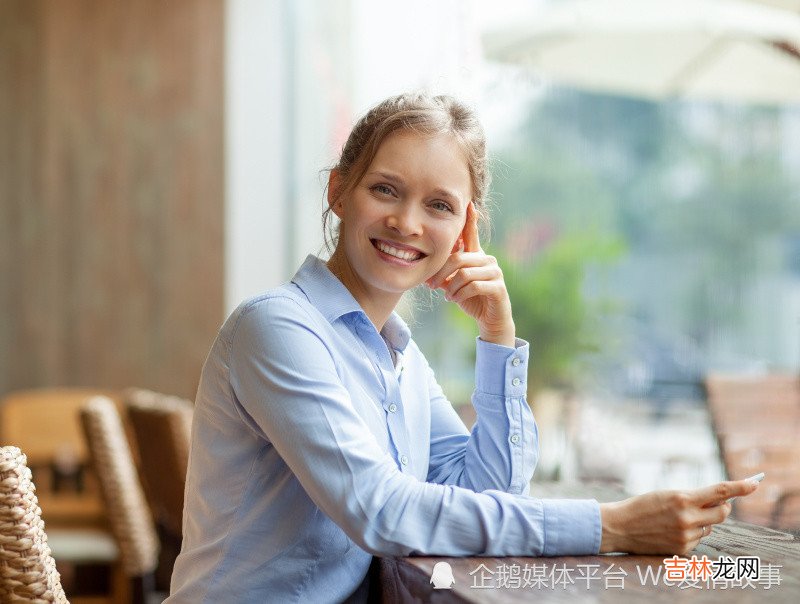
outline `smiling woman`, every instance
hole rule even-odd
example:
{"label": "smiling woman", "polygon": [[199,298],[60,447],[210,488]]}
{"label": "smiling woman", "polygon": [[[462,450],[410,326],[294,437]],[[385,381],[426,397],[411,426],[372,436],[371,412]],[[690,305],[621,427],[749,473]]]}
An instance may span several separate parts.
{"label": "smiling woman", "polygon": [[345,194],[338,192],[339,172],[332,171],[328,192],[331,209],[341,220],[337,247],[327,266],[358,300],[374,324],[383,324],[403,293],[432,277],[444,264],[449,256],[463,247],[462,236],[472,201],[472,189],[468,170],[460,147],[450,135],[425,135],[399,130],[388,136],[381,145],[364,176]]}
{"label": "smiling woman", "polygon": [[[498,262],[481,249],[478,225],[488,184],[483,131],[470,110],[452,98],[410,94],[388,99],[374,108],[355,126],[329,179],[326,226],[332,213],[340,220],[329,261],[309,256],[290,282],[242,303],[221,328],[203,369],[195,407],[185,501],[183,547],[175,565],[169,602],[367,601],[371,556],[442,555],[578,555],[609,551],[683,553],[693,548],[712,523],[721,522],[731,510],[726,498],[751,492],[756,487],[742,480],[690,492],[658,492],[603,507],[594,500],[543,500],[528,496],[538,453],[538,430],[525,397],[529,344],[515,337],[511,304]],[[420,285],[441,290],[477,323],[475,387],[472,397],[478,420],[470,433],[451,407],[406,325],[394,311],[402,293]]]}

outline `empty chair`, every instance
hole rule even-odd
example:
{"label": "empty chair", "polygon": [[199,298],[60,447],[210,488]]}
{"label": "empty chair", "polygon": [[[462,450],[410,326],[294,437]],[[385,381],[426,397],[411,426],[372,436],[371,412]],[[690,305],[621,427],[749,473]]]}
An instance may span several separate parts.
{"label": "empty chair", "polygon": [[759,376],[712,374],[705,379],[708,404],[718,441],[721,458],[730,478],[743,478],[761,471],[766,472],[766,480],[753,495],[734,501],[734,515],[739,519],[780,529],[797,529],[800,525],[800,509],[797,486],[800,482],[800,445],[800,378],[793,374],[771,374]]}
{"label": "empty chair", "polygon": [[94,479],[86,469],[88,457],[79,419],[80,408],[89,397],[107,393],[98,389],[63,388],[42,388],[9,392],[0,403],[0,443],[17,446],[24,450],[38,490],[38,494],[49,529],[57,527],[83,528],[104,526],[105,519],[101,501]]}
{"label": "empty chair", "polygon": [[800,537],[800,489],[795,488],[785,490],[776,501],[772,511],[771,526],[776,527],[785,527],[797,537]]}
{"label": "empty chair", "polygon": [[159,547],[153,520],[140,483],[122,422],[115,403],[107,397],[92,397],[81,410],[81,420],[89,451],[98,479],[113,533],[119,546],[121,563],[125,573],[131,580],[131,593],[133,602],[145,602],[153,590],[153,573],[157,563]]}
{"label": "empty chair", "polygon": [[17,446],[0,447],[0,600],[4,603],[20,602],[67,603],[47,540],[44,524],[26,457]]}
{"label": "empty chair", "polygon": [[138,451],[142,481],[155,518],[158,524],[179,539],[182,533],[182,517],[185,479],[187,470],[193,405],[188,400],[141,389],[132,389],[125,393],[124,400]]}
{"label": "empty chair", "polygon": [[90,396],[105,394],[105,390],[67,387],[54,387],[11,391],[0,400],[0,444],[18,446],[25,454],[48,531],[48,542],[53,555],[58,561],[63,586],[75,598],[85,595],[96,594],[100,585],[96,580],[106,572],[111,585],[111,599],[116,601],[116,590],[126,585],[115,580],[112,570],[118,566],[119,553],[114,539],[107,529],[107,519],[96,478],[88,465],[88,454],[80,423],[80,408]]}
{"label": "empty chair", "polygon": [[161,549],[155,582],[162,589],[168,589],[173,567],[181,548],[182,536],[182,518],[185,482],[188,462],[193,405],[189,400],[141,389],[130,389],[123,395],[138,454],[140,475],[156,523]]}
{"label": "empty chair", "polygon": [[772,374],[757,376],[742,376],[719,374],[706,375],[705,383],[708,403],[716,431],[724,438],[730,436],[738,437],[743,434],[751,434],[755,431],[766,432],[773,436],[785,437],[791,441],[800,431],[800,380],[796,375]]}

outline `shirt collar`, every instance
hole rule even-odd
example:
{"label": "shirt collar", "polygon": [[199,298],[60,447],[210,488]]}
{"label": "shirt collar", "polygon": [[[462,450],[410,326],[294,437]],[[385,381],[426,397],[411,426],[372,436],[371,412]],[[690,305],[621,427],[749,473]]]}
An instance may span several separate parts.
{"label": "shirt collar", "polygon": [[[332,273],[321,259],[313,255],[309,255],[291,280],[306,296],[311,304],[331,323],[348,314],[359,313],[365,320],[369,321],[361,307],[343,283]],[[395,350],[404,351],[410,339],[410,331],[402,318],[393,311],[380,333]]]}

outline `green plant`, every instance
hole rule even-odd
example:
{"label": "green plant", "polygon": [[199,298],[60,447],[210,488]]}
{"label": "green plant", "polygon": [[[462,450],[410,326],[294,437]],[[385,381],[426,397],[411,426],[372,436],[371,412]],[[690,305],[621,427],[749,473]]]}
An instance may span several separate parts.
{"label": "green plant", "polygon": [[[513,310],[517,336],[531,343],[531,358],[529,366],[529,389],[533,392],[545,387],[570,387],[576,384],[580,370],[582,355],[600,347],[601,332],[600,317],[613,307],[613,301],[606,297],[591,296],[587,294],[585,281],[589,268],[610,264],[624,252],[624,245],[619,239],[603,238],[591,233],[576,233],[562,236],[529,259],[512,262],[497,250],[490,250],[502,267]],[[463,313],[451,312],[452,319],[463,328],[474,330],[474,322],[464,321]]]}

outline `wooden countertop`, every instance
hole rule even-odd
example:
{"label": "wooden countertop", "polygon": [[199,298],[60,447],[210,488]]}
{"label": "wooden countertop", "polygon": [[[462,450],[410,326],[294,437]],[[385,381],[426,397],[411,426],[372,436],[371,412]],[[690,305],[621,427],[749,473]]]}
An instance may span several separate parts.
{"label": "wooden countertop", "polygon": [[[800,602],[800,539],[791,534],[730,519],[715,528],[690,555],[676,561],[676,568],[683,567],[686,580],[665,581],[667,574],[665,556],[611,555],[542,558],[520,557],[494,558],[473,557],[465,558],[427,557],[388,558],[380,559],[380,577],[381,595],[384,602],[434,602],[438,603],[493,602],[575,602],[612,603],[621,602],[674,603],[688,601],[701,603],[722,602]],[[716,570],[720,561],[731,560],[733,581],[694,581],[700,574],[691,570],[692,555],[698,562],[710,561],[709,570]],[[452,589],[434,589],[430,582],[436,562],[446,562],[451,566],[455,583]],[[613,491],[573,485],[561,490],[560,496],[595,496],[599,501],[613,499]],[[746,565],[745,557],[758,557],[759,578],[749,575],[736,569],[736,564]],[[547,492],[553,490],[545,487],[536,490]]]}

